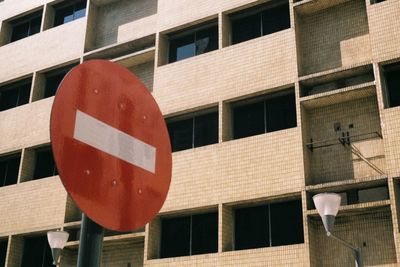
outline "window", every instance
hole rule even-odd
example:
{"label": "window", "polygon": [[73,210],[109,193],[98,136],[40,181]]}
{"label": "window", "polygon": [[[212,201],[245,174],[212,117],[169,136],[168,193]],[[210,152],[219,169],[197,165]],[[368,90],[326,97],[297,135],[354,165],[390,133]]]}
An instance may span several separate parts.
{"label": "window", "polygon": [[186,31],[182,33],[173,34],[169,36],[169,63],[175,62],[181,60],[198,55],[212,51],[218,49],[218,27],[215,23],[200,27],[193,30]]}
{"label": "window", "polygon": [[390,64],[383,67],[383,70],[386,87],[386,106],[389,107],[393,107],[400,106],[400,62]]}
{"label": "window", "polygon": [[52,176],[58,175],[58,172],[54,161],[52,152],[51,148],[40,148],[35,151],[36,153],[36,162],[34,170],[34,174],[33,179],[39,179]]}
{"label": "window", "polygon": [[22,39],[40,32],[42,16],[42,10],[22,18],[16,20],[9,23],[12,25],[11,43],[12,42]]}
{"label": "window", "polygon": [[24,238],[24,247],[21,267],[53,267],[52,261],[53,263],[51,252],[46,236],[40,236],[38,237],[28,237]]}
{"label": "window", "polygon": [[194,255],[217,252],[218,246],[218,215],[217,212],[202,214],[175,218],[162,219],[161,226],[161,258]]}
{"label": "window", "polygon": [[65,76],[70,70],[73,66],[68,66],[68,67],[56,70],[50,72],[45,74],[46,80],[46,84],[44,98],[50,97],[55,95],[61,82]]}
{"label": "window", "polygon": [[15,184],[17,183],[18,177],[19,167],[21,158],[21,154],[19,153],[17,154],[16,154],[0,158],[0,187]]}
{"label": "window", "polygon": [[384,185],[380,186],[366,188],[356,189],[351,189],[346,191],[340,192],[339,193],[341,196],[341,205],[349,205],[361,203],[365,203],[369,202],[385,200],[389,199],[389,194],[387,185]]}
{"label": "window", "polygon": [[54,6],[55,12],[54,27],[67,23],[80,18],[84,17],[86,12],[86,0],[82,1],[67,1],[63,2],[58,5]]}
{"label": "window", "polygon": [[218,112],[210,112],[210,113],[199,115],[191,115],[185,119],[177,118],[172,118],[167,121],[168,130],[171,142],[172,151],[176,151],[213,144],[218,142]]}
{"label": "window", "polygon": [[0,240],[0,266],[5,266],[6,255],[7,251],[7,247],[8,243],[7,240]]}
{"label": "window", "polygon": [[380,3],[385,1],[387,0],[371,0],[370,3],[373,4]]}
{"label": "window", "polygon": [[241,101],[233,104],[233,138],[236,139],[285,129],[297,126],[296,117],[295,96],[293,90],[289,92],[283,92],[276,94],[268,95],[264,98],[252,99],[248,101]]}
{"label": "window", "polygon": [[31,81],[29,80],[25,80],[27,81],[22,81],[12,84],[4,86],[0,88],[0,111],[2,111],[16,107],[22,105],[27,104],[29,101],[31,85]]}
{"label": "window", "polygon": [[300,200],[286,202],[276,203],[261,206],[241,208],[237,208],[235,211],[234,236],[234,244],[235,250],[250,249],[255,248],[277,246],[304,243],[303,230],[302,209]]}
{"label": "window", "polygon": [[231,24],[232,38],[231,43],[235,44],[259,37],[290,28],[290,17],[288,0],[283,3],[273,4],[274,5],[269,4],[261,7],[260,6],[247,10],[235,13],[230,16]]}

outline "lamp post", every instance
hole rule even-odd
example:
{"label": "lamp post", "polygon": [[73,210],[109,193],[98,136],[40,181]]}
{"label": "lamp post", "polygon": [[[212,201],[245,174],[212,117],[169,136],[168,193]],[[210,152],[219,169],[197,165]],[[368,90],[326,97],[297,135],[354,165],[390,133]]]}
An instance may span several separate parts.
{"label": "lamp post", "polygon": [[60,255],[62,250],[66,244],[69,236],[69,233],[65,231],[55,230],[57,231],[48,231],[47,234],[49,245],[51,249],[53,260],[53,265],[57,265]]}
{"label": "lamp post", "polygon": [[313,196],[313,200],[316,208],[323,222],[324,227],[326,231],[327,236],[332,238],[339,242],[343,245],[347,247],[352,250],[355,261],[356,267],[363,267],[362,259],[361,250],[350,243],[339,238],[332,234],[332,232],[336,216],[340,207],[341,199],[340,195],[335,193],[321,193]]}

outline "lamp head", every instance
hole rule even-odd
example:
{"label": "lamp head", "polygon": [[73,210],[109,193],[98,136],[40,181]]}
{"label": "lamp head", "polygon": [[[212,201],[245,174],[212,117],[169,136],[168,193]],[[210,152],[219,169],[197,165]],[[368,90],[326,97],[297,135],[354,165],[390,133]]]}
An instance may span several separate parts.
{"label": "lamp head", "polygon": [[336,215],[337,215],[340,206],[341,200],[341,198],[339,194],[333,193],[321,193],[314,196],[313,195],[313,200],[316,208],[323,222],[326,231],[329,236],[331,232],[332,232]]}
{"label": "lamp head", "polygon": [[51,231],[47,232],[47,236],[50,248],[51,248],[53,259],[53,263],[55,266],[60,256],[62,250],[68,241],[69,233],[64,231],[57,230],[55,231]]}

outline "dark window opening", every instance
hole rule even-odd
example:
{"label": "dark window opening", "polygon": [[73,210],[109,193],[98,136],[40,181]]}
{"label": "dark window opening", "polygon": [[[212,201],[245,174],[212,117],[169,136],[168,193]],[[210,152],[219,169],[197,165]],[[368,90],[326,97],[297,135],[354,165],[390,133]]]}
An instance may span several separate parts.
{"label": "dark window opening", "polygon": [[6,240],[0,240],[0,266],[5,266],[5,263],[7,251],[8,241]]}
{"label": "dark window opening", "polygon": [[29,101],[31,85],[31,81],[23,81],[17,83],[4,86],[0,89],[0,111],[2,111],[16,107],[22,105],[27,104]]}
{"label": "dark window opening", "polygon": [[10,22],[12,26],[12,30],[11,41],[12,42],[22,39],[40,32],[41,23],[42,17],[42,11],[40,11],[25,17],[24,17],[15,21]]}
{"label": "dark window opening", "polygon": [[0,187],[15,184],[17,183],[18,177],[19,167],[21,158],[21,154],[20,153],[12,155],[1,158],[0,159]]}
{"label": "dark window opening", "polygon": [[266,247],[286,245],[304,243],[302,212],[301,200],[298,200],[285,202],[276,203],[260,206],[235,209],[234,236],[235,234],[234,245],[235,250],[239,250]]}
{"label": "dark window opening", "polygon": [[76,1],[72,3],[62,3],[58,5],[54,6],[55,12],[54,26],[58,26],[75,20],[84,17],[86,12],[86,0],[82,1]]}
{"label": "dark window opening", "polygon": [[198,147],[213,144],[218,142],[218,112],[212,112],[206,114],[193,116],[186,119],[176,120],[175,118],[167,122],[168,129],[171,142],[172,152]]}
{"label": "dark window opening", "polygon": [[370,3],[373,4],[380,3],[385,1],[387,0],[371,0]]}
{"label": "dark window opening", "polygon": [[45,89],[44,98],[50,97],[55,95],[58,89],[58,88],[66,74],[69,72],[72,67],[73,66],[68,67],[50,72],[45,75],[46,79],[46,85]]}
{"label": "dark window opening", "polygon": [[289,5],[287,1],[285,3],[272,6],[269,4],[263,7],[258,7],[232,14],[230,17],[231,18],[232,40],[232,44],[236,44],[242,42],[290,28],[290,20]]}
{"label": "dark window opening", "polygon": [[218,214],[215,212],[211,213],[201,214],[196,215],[174,218],[163,219],[161,227],[161,242],[160,257],[162,258],[184,256],[194,255],[217,252],[218,246]]}
{"label": "dark window opening", "polygon": [[[389,193],[387,185],[382,185],[380,186],[371,187],[356,189],[350,189],[345,191],[339,192],[337,193],[341,195],[341,205],[351,205],[355,204],[371,202],[376,201],[380,201],[389,199]],[[312,206],[313,209],[316,206]]]}
{"label": "dark window opening", "polygon": [[58,175],[57,167],[56,167],[51,148],[42,148],[36,150],[36,161],[33,178],[34,180],[53,176]]}
{"label": "dark window opening", "polygon": [[51,252],[46,236],[40,236],[38,237],[28,237],[24,238],[24,247],[21,267],[53,267],[52,261],[53,263]]}
{"label": "dark window opening", "polygon": [[280,94],[268,96],[266,99],[260,100],[250,101],[250,103],[244,103],[243,101],[233,104],[233,138],[237,139],[260,134],[272,132],[289,128],[297,127],[295,97],[294,92],[290,92],[289,94]]}
{"label": "dark window opening", "polygon": [[169,36],[169,63],[171,63],[191,57],[212,51],[218,49],[218,25],[212,25],[210,26],[206,26],[206,28],[201,28],[197,30],[189,30],[189,33],[181,33]]}
{"label": "dark window opening", "polygon": [[385,80],[386,88],[387,107],[393,107],[400,106],[400,62],[398,62],[383,67]]}

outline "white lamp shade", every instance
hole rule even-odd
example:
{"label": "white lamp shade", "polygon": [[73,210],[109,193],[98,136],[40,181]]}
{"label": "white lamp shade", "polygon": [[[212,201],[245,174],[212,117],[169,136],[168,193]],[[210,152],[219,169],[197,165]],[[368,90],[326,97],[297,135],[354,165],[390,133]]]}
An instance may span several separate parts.
{"label": "white lamp shade", "polygon": [[340,205],[341,201],[341,197],[339,194],[333,193],[321,193],[314,196],[313,195],[313,200],[316,208],[318,212],[321,217],[327,215],[336,216],[338,212]]}
{"label": "white lamp shade", "polygon": [[63,249],[67,242],[69,235],[69,233],[64,231],[48,231],[47,234],[49,244],[51,249],[56,248]]}

